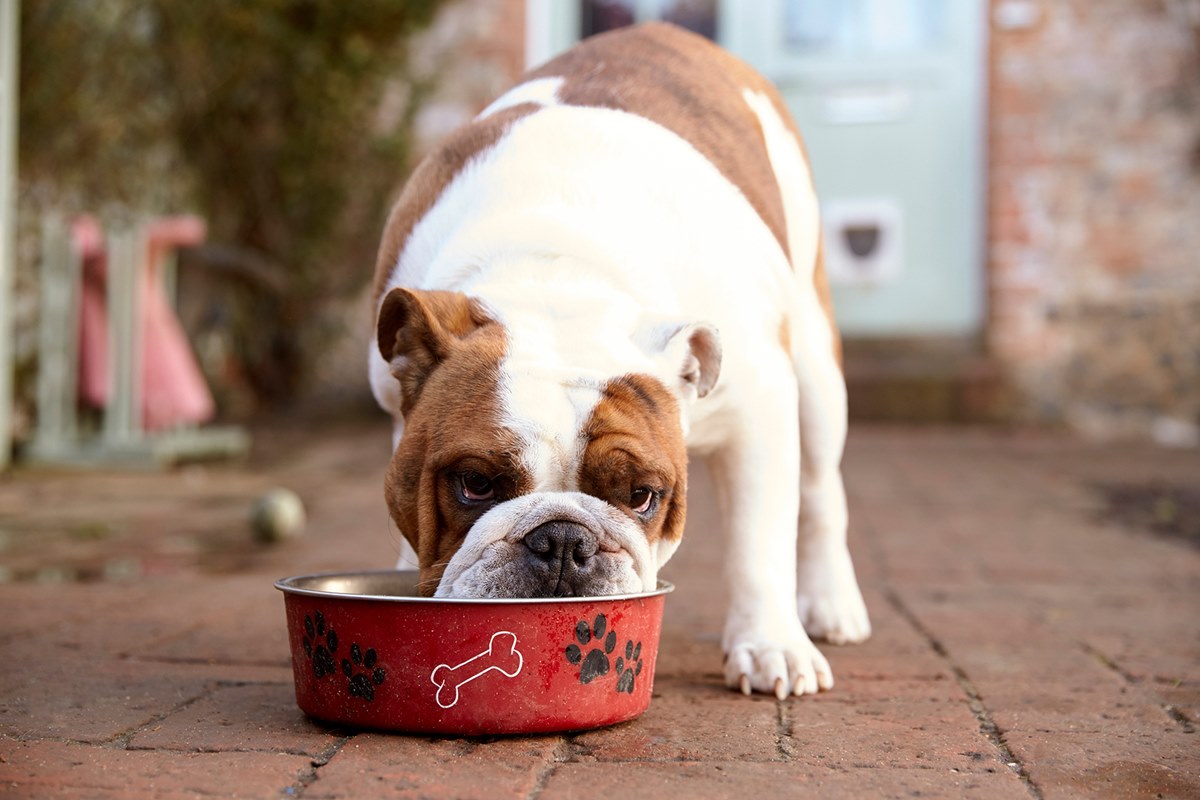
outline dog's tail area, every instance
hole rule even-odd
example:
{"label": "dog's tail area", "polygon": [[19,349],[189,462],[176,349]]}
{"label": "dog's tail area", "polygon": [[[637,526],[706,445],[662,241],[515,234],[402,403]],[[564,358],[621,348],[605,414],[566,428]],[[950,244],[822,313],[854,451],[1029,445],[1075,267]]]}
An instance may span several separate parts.
{"label": "dog's tail area", "polygon": [[[745,89],[742,96],[758,118],[768,156],[778,185],[786,219],[789,256],[796,282],[798,308],[792,316],[793,325],[799,320],[805,329],[789,331],[790,348],[795,362],[804,356],[798,350],[811,348],[814,333],[821,340],[820,347],[827,347],[841,365],[841,341],[835,324],[830,287],[825,269],[819,208],[814,185],[800,134],[792,120],[784,112],[782,102],[771,89],[759,91]],[[814,310],[826,321],[825,330],[817,331],[803,321],[811,319]]]}

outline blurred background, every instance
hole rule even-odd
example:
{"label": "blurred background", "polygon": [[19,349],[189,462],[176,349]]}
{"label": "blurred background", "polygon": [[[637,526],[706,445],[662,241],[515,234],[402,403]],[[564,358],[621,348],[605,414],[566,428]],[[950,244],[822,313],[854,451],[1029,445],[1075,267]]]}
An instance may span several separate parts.
{"label": "blurred background", "polygon": [[[316,0],[2,0],[0,184],[5,238],[0,297],[0,421],[18,455],[36,450],[52,405],[74,420],[49,426],[59,438],[106,429],[104,399],[89,398],[76,368],[90,358],[78,321],[95,275],[115,286],[122,231],[129,234],[136,274],[157,283],[136,309],[161,308],[166,332],[180,331],[212,403],[181,424],[246,421],[302,407],[370,414],[364,354],[371,334],[367,288],[386,211],[416,160],[440,137],[475,114],[530,66],[595,33],[649,19],[667,19],[716,40],[775,81],[806,136],[823,209],[828,264],[843,335],[853,417],[908,422],[1009,422],[1064,426],[1087,436],[1196,447],[1200,435],[1200,0],[360,0],[350,3]],[[155,355],[109,331],[107,357],[120,367],[124,346],[142,354],[124,366],[134,374]],[[140,386],[122,401],[144,405],[152,387]],[[174,256],[159,264],[153,242]]]}

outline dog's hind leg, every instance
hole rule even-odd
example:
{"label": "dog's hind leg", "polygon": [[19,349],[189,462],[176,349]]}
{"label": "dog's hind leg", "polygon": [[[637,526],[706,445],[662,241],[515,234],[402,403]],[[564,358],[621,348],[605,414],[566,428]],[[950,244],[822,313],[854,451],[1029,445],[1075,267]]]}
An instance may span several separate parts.
{"label": "dog's hind leg", "polygon": [[800,313],[793,319],[801,329],[792,332],[792,351],[799,389],[801,460],[797,590],[798,612],[808,634],[838,644],[864,641],[870,634],[870,622],[858,585],[847,542],[848,514],[841,465],[847,429],[847,400],[845,382],[837,357],[836,335],[817,290],[800,288]]}
{"label": "dog's hind leg", "polygon": [[782,102],[763,92],[746,92],[746,101],[758,116],[765,144],[780,191],[787,224],[789,259],[792,263],[795,291],[791,310],[780,333],[792,355],[799,391],[801,462],[797,589],[798,612],[808,634],[837,643],[860,642],[870,635],[870,625],[847,545],[847,507],[840,466],[847,431],[847,404],[845,382],[839,361],[839,344],[822,260],[818,204],[811,175],[795,126],[780,113]]}

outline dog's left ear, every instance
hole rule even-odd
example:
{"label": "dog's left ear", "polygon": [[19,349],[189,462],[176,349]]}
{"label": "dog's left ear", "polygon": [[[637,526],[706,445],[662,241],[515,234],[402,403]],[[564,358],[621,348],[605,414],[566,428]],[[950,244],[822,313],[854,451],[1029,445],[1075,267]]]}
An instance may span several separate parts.
{"label": "dog's left ear", "polygon": [[414,404],[427,378],[450,353],[457,342],[490,320],[477,303],[459,292],[410,290],[405,288],[394,288],[387,294],[381,304],[377,320],[377,339],[380,352],[401,386],[402,412],[406,415]]}
{"label": "dog's left ear", "polygon": [[668,322],[642,325],[634,339],[656,363],[658,376],[679,396],[685,406],[696,399],[706,396],[716,384],[720,370],[722,350],[718,332],[712,325],[701,322],[687,323]]}

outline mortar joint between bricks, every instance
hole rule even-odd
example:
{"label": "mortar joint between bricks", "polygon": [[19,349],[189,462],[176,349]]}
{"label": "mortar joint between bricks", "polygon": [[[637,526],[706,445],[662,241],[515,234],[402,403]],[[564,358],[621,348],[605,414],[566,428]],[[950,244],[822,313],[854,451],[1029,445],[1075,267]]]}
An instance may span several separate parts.
{"label": "mortar joint between bricks", "polygon": [[175,714],[204,699],[211,697],[219,688],[218,684],[214,682],[206,686],[200,693],[177,704],[166,711],[156,715],[147,720],[98,743],[101,746],[109,749],[128,750],[131,741],[137,734],[150,729]]}
{"label": "mortar joint between bricks", "polygon": [[885,599],[894,609],[927,643],[934,652],[945,661],[967,699],[968,706],[977,721],[980,731],[995,749],[998,759],[1021,780],[1027,791],[1034,800],[1043,800],[1043,794],[1031,777],[1025,766],[1008,747],[1003,732],[994,720],[983,701],[982,697],[964,669],[956,662],[948,649],[924,624],[900,597],[894,588],[885,583],[884,592]]}
{"label": "mortar joint between bricks", "polygon": [[543,766],[535,780],[534,784],[526,796],[526,800],[536,800],[543,792],[549,781],[557,770],[561,762],[552,760]]}
{"label": "mortar joint between bricks", "polygon": [[1195,726],[1192,720],[1186,715],[1170,704],[1164,703],[1162,706],[1165,712],[1187,733],[1191,734],[1196,732]]}
{"label": "mortar joint between bricks", "polygon": [[791,731],[791,724],[788,718],[788,700],[776,700],[776,736],[775,740],[777,752],[780,759],[785,762],[793,760],[797,751]]}
{"label": "mortar joint between bricks", "polygon": [[[1098,660],[1104,666],[1118,675],[1130,686],[1137,686],[1141,684],[1140,680],[1127,670],[1120,666],[1118,662],[1090,644],[1082,641],[1078,645],[1084,652]],[[1160,706],[1166,715],[1172,719],[1185,733],[1196,733],[1195,723],[1170,703],[1161,702]]]}
{"label": "mortar joint between bricks", "polygon": [[319,769],[329,763],[346,744],[354,738],[354,734],[341,737],[337,740],[312,757],[309,769],[302,771],[294,782],[281,790],[279,794],[286,797],[301,797],[308,788],[319,779]]}
{"label": "mortar joint between bricks", "polygon": [[324,766],[354,738],[356,734],[349,734],[339,738],[317,754],[312,759],[312,765],[314,769],[318,769]]}
{"label": "mortar joint between bricks", "polygon": [[1133,675],[1122,668],[1111,658],[1106,654],[1084,641],[1079,641],[1078,645],[1083,652],[1100,662],[1105,667],[1118,675],[1127,683],[1133,685],[1137,683],[1137,679]]}

